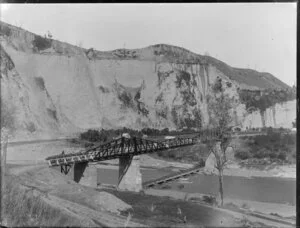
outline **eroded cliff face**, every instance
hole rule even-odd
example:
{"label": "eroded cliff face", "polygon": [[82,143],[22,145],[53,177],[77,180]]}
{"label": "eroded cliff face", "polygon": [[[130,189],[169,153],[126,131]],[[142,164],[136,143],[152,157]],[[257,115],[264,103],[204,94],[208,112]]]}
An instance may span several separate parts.
{"label": "eroded cliff face", "polygon": [[[224,63],[216,63],[208,58],[195,54],[181,48],[165,45],[155,45],[144,49],[128,50],[117,50],[110,52],[102,52],[91,50],[87,50],[54,40],[37,39],[35,34],[1,23],[1,94],[3,101],[11,103],[15,108],[16,115],[15,120],[17,127],[16,138],[32,137],[67,135],[89,128],[112,128],[125,127],[141,129],[145,127],[179,129],[185,127],[199,127],[208,125],[209,120],[207,105],[208,96],[212,93],[211,85],[220,77],[227,93],[239,100],[239,95],[238,91],[242,83],[238,80],[234,80],[234,74],[230,74],[225,69]],[[249,121],[245,105],[241,104],[234,111],[236,124],[246,125]],[[249,88],[259,88],[254,84],[250,84]],[[275,106],[275,116],[279,113]],[[233,68],[229,71],[236,72]]]}

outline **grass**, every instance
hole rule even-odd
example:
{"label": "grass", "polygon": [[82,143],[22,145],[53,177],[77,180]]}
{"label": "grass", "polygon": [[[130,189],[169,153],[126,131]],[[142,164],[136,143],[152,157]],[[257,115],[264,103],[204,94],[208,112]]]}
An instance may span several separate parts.
{"label": "grass", "polygon": [[11,175],[5,175],[5,181],[6,185],[2,194],[2,214],[3,224],[4,224],[10,227],[23,226],[29,227],[38,226],[77,226],[81,223],[75,218],[73,218],[64,212],[59,209],[54,207],[45,201],[42,197],[46,197],[43,193],[38,191],[38,190],[27,187],[21,184],[19,178]]}
{"label": "grass", "polygon": [[119,192],[115,190],[106,190],[125,202],[133,206],[131,210],[122,212],[124,216],[132,215],[131,220],[136,220],[143,221],[145,225],[156,227],[206,227],[241,227],[241,222],[247,223],[247,225],[253,225],[245,217],[243,221],[237,220],[227,213],[216,210],[212,207],[203,206],[203,204],[189,201],[179,200],[172,199],[168,197],[161,197],[130,192]]}
{"label": "grass", "polygon": [[[167,197],[160,197],[144,195],[128,192],[117,192],[112,190],[111,193],[132,206],[133,210],[124,212],[122,214],[126,216],[130,212],[132,215],[132,220],[136,219],[144,221],[146,225],[157,227],[167,226],[168,227],[172,227],[181,224],[181,226],[184,226],[184,217],[186,214],[189,218],[189,222],[196,224],[201,224],[201,222],[197,220],[198,215],[198,211],[193,208],[189,208],[192,205],[196,206],[196,204],[192,204],[184,201],[172,200]],[[182,212],[181,217],[178,213],[178,208],[180,208]],[[191,212],[192,211],[194,213],[187,212],[188,207]]]}

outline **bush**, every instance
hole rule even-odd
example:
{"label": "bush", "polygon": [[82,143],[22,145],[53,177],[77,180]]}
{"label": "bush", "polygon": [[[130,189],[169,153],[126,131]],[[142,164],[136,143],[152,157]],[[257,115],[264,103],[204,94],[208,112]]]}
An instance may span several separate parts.
{"label": "bush", "polygon": [[35,77],[34,79],[37,86],[42,90],[46,90],[44,79],[41,77]]}
{"label": "bush", "polygon": [[239,159],[244,160],[248,159],[252,157],[250,152],[245,150],[238,150],[236,151],[234,156]]}
{"label": "bush", "polygon": [[87,130],[89,131],[80,134],[80,139],[89,141],[93,142],[100,141],[100,135],[99,131],[95,130]]}
{"label": "bush", "polygon": [[36,131],[36,128],[33,122],[29,122],[31,123],[26,124],[26,129],[30,132],[32,133]]}
{"label": "bush", "polygon": [[47,111],[49,116],[57,121],[58,121],[57,113],[56,110],[52,110],[47,108]]}
{"label": "bush", "polygon": [[40,51],[50,48],[52,45],[52,40],[36,35],[34,40],[32,42],[33,46],[39,51]]}
{"label": "bush", "polygon": [[281,152],[278,154],[278,159],[283,160],[283,161],[286,160],[287,155],[285,154],[287,153]]}
{"label": "bush", "polygon": [[5,26],[1,25],[3,26],[0,26],[0,34],[8,36],[12,35],[11,34],[11,29],[9,27]]}

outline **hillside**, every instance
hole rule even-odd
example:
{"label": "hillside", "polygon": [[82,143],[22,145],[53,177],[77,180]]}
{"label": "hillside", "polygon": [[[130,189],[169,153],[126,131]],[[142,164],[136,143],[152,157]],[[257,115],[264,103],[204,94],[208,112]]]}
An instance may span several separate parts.
{"label": "hillside", "polygon": [[[1,86],[3,114],[10,111],[13,118],[15,132],[14,137],[18,139],[33,138],[51,138],[71,134],[89,128],[110,128],[127,127],[139,129],[145,127],[178,129],[186,127],[194,127],[207,126],[209,118],[207,111],[207,100],[212,92],[211,86],[217,79],[221,78],[227,92],[241,103],[234,112],[236,116],[236,124],[243,127],[272,126],[282,126],[289,127],[296,116],[295,96],[290,87],[269,73],[262,73],[249,69],[242,69],[234,68],[212,57],[199,55],[182,48],[164,44],[159,44],[139,49],[121,49],[110,51],[99,51],[92,49],[86,49],[52,39],[45,38],[0,21],[1,30],[0,34],[1,48]],[[283,124],[275,120],[284,114],[288,117]],[[270,97],[270,91],[283,95],[278,98]],[[255,108],[249,112],[249,104]]]}

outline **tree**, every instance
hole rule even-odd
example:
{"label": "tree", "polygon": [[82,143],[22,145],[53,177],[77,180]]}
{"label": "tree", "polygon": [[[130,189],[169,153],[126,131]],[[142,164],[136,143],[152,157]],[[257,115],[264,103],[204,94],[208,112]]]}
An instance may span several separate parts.
{"label": "tree", "polygon": [[292,127],[295,128],[297,127],[296,122],[296,118],[294,122],[292,122]]}
{"label": "tree", "polygon": [[213,87],[214,91],[209,103],[208,104],[208,110],[210,118],[210,126],[217,131],[217,137],[212,137],[207,140],[207,146],[210,152],[214,154],[215,160],[215,167],[218,171],[219,185],[219,191],[221,202],[222,207],[223,205],[223,172],[228,160],[227,152],[232,140],[232,135],[231,128],[233,121],[233,117],[232,113],[235,103],[234,98],[230,98],[228,94],[226,94],[219,78]]}

